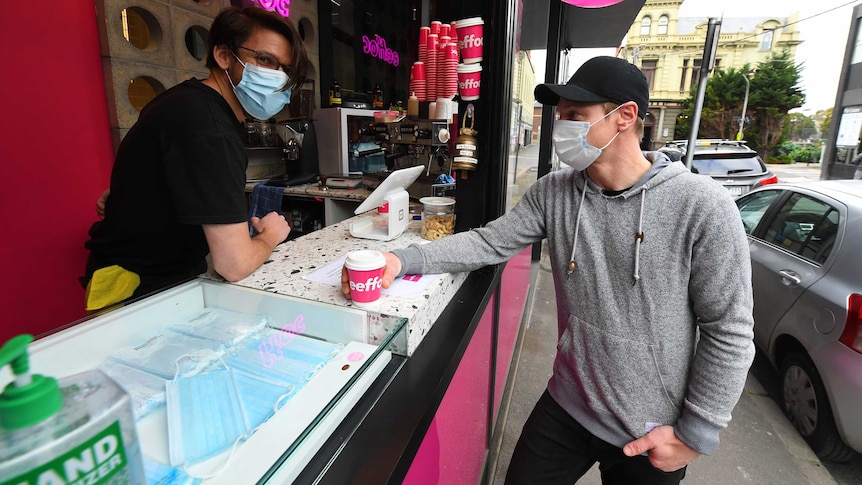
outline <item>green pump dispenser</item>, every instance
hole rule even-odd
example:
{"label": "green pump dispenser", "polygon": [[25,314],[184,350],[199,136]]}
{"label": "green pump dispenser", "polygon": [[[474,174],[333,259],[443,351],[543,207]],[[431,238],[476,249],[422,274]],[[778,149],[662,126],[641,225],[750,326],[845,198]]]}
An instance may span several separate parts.
{"label": "green pump dispenser", "polygon": [[0,427],[8,429],[19,429],[37,424],[49,418],[59,411],[64,403],[57,379],[40,375],[31,375],[29,367],[29,356],[27,350],[28,345],[33,341],[32,335],[24,334],[15,337],[8,341],[0,350],[0,368],[10,363],[12,372],[15,376],[15,381],[6,386],[0,396]]}

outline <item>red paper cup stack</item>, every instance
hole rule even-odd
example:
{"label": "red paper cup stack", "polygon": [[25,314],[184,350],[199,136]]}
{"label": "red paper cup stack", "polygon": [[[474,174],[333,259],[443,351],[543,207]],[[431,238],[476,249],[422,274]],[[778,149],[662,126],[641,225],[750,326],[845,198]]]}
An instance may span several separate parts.
{"label": "red paper cup stack", "polygon": [[426,63],[427,61],[427,42],[428,36],[430,32],[430,27],[420,27],[419,40],[419,61]]}
{"label": "red paper cup stack", "polygon": [[435,98],[445,97],[444,91],[446,90],[449,75],[446,56],[447,56],[447,47],[450,42],[450,36],[440,36],[438,44],[437,69],[438,74],[436,87]]}
{"label": "red paper cup stack", "polygon": [[437,67],[438,50],[439,46],[438,41],[438,36],[433,33],[434,29],[432,22],[431,32],[428,36],[427,47],[427,61],[425,65],[427,100],[435,100],[437,89]]}
{"label": "red paper cup stack", "polygon": [[451,28],[450,24],[448,24],[443,23],[440,27],[440,31],[439,35],[441,39],[442,37],[446,36],[451,36],[452,35],[450,29]]}
{"label": "red paper cup stack", "polygon": [[440,35],[440,31],[442,24],[440,21],[432,21],[431,24],[430,28],[430,32],[431,34]]}
{"label": "red paper cup stack", "polygon": [[456,42],[449,42],[445,49],[444,66],[441,70],[445,78],[441,94],[440,82],[438,78],[438,97],[445,97],[451,99],[458,94],[458,81],[457,70],[459,63],[459,51]]}
{"label": "red paper cup stack", "polygon": [[421,62],[414,62],[411,72],[410,83],[410,92],[416,95],[419,101],[425,101],[429,98],[428,96],[426,84],[426,73],[424,64]]}

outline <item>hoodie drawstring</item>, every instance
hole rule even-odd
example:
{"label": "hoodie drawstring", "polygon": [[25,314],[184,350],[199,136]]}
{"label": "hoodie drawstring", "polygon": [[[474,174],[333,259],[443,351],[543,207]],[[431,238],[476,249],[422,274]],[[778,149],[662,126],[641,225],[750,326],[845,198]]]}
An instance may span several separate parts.
{"label": "hoodie drawstring", "polygon": [[635,236],[635,244],[634,267],[633,277],[636,283],[639,279],[639,262],[640,246],[644,240],[643,225],[643,221],[646,187],[641,190],[641,200],[638,224],[638,230]]}
{"label": "hoodie drawstring", "polygon": [[[581,201],[579,205],[576,218],[576,222],[571,254],[570,260],[568,264],[567,271],[568,276],[576,270],[577,266],[575,261],[576,247],[578,236],[579,226],[581,218],[581,212],[584,205],[585,197],[587,189],[587,178],[584,172],[584,185],[583,185]],[[577,189],[576,184],[573,184],[574,188]]]}
{"label": "hoodie drawstring", "polygon": [[[645,186],[640,190],[641,199],[637,231],[635,235],[635,243],[634,266],[633,277],[636,284],[640,278],[639,271],[639,265],[640,247],[644,240],[643,223],[643,219],[647,186]],[[576,250],[582,210],[584,205],[587,188],[587,183],[586,175],[584,175],[584,183],[581,198],[576,217],[576,221],[571,253],[570,260],[567,267],[567,274],[570,275],[577,269],[577,264],[575,260]],[[577,189],[576,183],[572,185]]]}

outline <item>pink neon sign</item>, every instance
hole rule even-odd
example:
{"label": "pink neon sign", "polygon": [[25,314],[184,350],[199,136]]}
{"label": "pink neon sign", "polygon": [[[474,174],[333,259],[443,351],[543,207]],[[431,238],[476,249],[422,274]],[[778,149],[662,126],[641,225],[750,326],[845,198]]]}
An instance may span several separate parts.
{"label": "pink neon sign", "polygon": [[264,368],[271,368],[275,361],[280,360],[284,355],[282,349],[292,341],[294,335],[302,335],[306,329],[303,315],[298,315],[292,324],[290,323],[284,325],[278,334],[270,334],[269,341],[263,340],[258,347]]}
{"label": "pink neon sign", "polygon": [[373,40],[369,39],[369,37],[364,35],[362,38],[363,44],[363,52],[369,55],[380,59],[396,67],[399,65],[399,54],[386,46],[386,41],[376,33]]}
{"label": "pink neon sign", "polygon": [[274,11],[284,17],[289,17],[289,12],[290,0],[252,0],[257,2],[260,6],[266,10],[270,11]]}

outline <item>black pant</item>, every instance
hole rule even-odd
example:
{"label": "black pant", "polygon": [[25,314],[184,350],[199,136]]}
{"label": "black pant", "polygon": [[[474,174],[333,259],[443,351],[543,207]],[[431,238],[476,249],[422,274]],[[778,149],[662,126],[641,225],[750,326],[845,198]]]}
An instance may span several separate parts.
{"label": "black pant", "polygon": [[685,477],[685,468],[669,473],[664,472],[654,467],[646,456],[627,457],[621,449],[594,436],[562,409],[546,390],[537,403],[525,424],[512,456],[505,483],[509,485],[527,484],[531,485],[548,484],[572,485],[598,461],[603,485],[664,485],[677,484]]}

